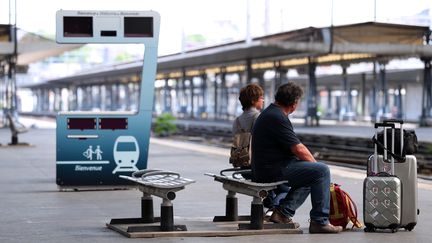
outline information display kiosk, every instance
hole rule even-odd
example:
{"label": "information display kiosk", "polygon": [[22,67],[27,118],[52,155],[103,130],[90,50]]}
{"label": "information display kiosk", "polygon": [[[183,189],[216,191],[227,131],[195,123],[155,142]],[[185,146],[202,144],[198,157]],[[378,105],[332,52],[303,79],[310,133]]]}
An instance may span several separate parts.
{"label": "information display kiosk", "polygon": [[58,43],[141,43],[145,45],[138,112],[118,112],[114,111],[98,112],[85,112],[81,111],[61,112],[57,115],[56,148],[56,183],[61,188],[95,187],[96,186],[115,187],[129,184],[126,180],[121,179],[118,175],[126,175],[130,176],[132,172],[148,168],[147,164],[154,92],[154,83],[156,75],[158,40],[160,24],[160,17],[158,13],[153,11],[80,11],[58,10],[56,16],[56,39]]}

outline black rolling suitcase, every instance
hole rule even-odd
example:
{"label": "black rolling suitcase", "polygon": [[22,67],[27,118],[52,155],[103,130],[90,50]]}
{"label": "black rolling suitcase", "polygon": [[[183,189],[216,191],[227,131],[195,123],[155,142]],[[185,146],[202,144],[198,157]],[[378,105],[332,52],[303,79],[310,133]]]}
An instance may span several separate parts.
{"label": "black rolling suitcase", "polygon": [[[364,181],[363,192],[364,203],[363,206],[363,212],[365,228],[365,232],[372,232],[378,229],[389,229],[393,232],[397,231],[401,225],[402,207],[402,184],[400,179],[394,175],[394,160],[393,156],[388,156],[387,151],[384,149],[383,160],[391,163],[389,172],[378,171],[378,157],[377,146],[375,143],[374,155],[371,156],[373,161],[373,173],[368,174]],[[388,128],[392,129],[391,143],[394,153],[394,131],[395,125],[386,123],[375,123],[375,135],[377,135],[378,128],[383,127],[384,131],[384,146],[387,147],[387,140],[386,131]]]}

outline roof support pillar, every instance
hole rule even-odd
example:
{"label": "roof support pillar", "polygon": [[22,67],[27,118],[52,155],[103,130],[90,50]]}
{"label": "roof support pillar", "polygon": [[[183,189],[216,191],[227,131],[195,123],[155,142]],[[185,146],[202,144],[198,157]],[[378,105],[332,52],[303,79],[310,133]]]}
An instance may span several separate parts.
{"label": "roof support pillar", "polygon": [[6,99],[4,107],[5,108],[11,112],[15,112],[17,108],[16,85],[16,62],[17,56],[15,55],[11,55],[7,57],[8,67],[6,89],[5,93],[6,95]]}
{"label": "roof support pillar", "polygon": [[207,79],[207,75],[204,71],[200,76],[201,82],[201,94],[200,94],[202,101],[200,104],[199,109],[199,111],[198,111],[201,118],[207,118]]}
{"label": "roof support pillar", "polygon": [[[422,107],[420,120],[419,122],[420,126],[429,126],[432,124],[431,123],[427,121],[430,120],[431,115],[432,101],[432,89],[431,66],[431,62],[432,58],[430,57],[422,57],[421,59],[424,63],[423,93],[422,96]],[[431,45],[431,41],[432,31],[428,30],[425,34],[425,44],[429,46]]]}
{"label": "roof support pillar", "polygon": [[42,96],[43,94],[42,109],[44,111],[49,112],[50,103],[49,100],[49,92],[50,92],[48,88],[44,88],[43,91]]}
{"label": "roof support pillar", "polygon": [[[114,92],[114,84],[108,84],[107,87],[108,87],[108,91],[107,94],[108,92],[109,106],[109,110],[114,110],[115,95]],[[78,109],[80,110],[79,106]]]}
{"label": "roof support pillar", "polygon": [[362,73],[361,78],[361,92],[360,90],[361,96],[361,116],[364,117],[365,117],[365,113],[366,107],[365,108],[366,100],[366,74],[364,73]]}
{"label": "roof support pillar", "polygon": [[[189,118],[194,118],[194,91],[193,78],[188,78],[186,75],[186,71],[183,67],[182,72],[182,79],[181,77],[182,85],[182,90],[183,104],[181,108],[183,110],[180,112],[184,112],[186,118],[188,104],[189,106],[190,104],[190,112],[188,115]],[[190,95],[190,99],[188,99],[187,93],[187,89],[189,88]],[[186,87],[186,83],[187,79],[189,82],[189,87]]]}
{"label": "roof support pillar", "polygon": [[175,108],[175,113],[180,113],[180,112],[179,108],[181,107],[181,103],[180,88],[180,80],[177,78],[175,78],[175,100],[176,106],[175,104],[176,110]]}
{"label": "roof support pillar", "polygon": [[395,105],[397,109],[397,111],[396,118],[401,119],[403,118],[403,113],[402,96],[402,86],[400,83],[397,88],[397,92],[395,92]]}
{"label": "roof support pillar", "polygon": [[309,81],[307,99],[307,107],[305,119],[305,125],[308,126],[314,126],[314,119],[315,121],[315,125],[319,127],[319,118],[317,112],[317,91],[316,76],[315,71],[316,73],[316,62],[315,62],[309,58],[308,68],[309,76]]}
{"label": "roof support pillar", "polygon": [[194,102],[195,98],[194,89],[195,89],[193,79],[195,78],[191,77],[189,79],[190,96],[191,113],[190,116],[191,118],[195,118],[195,106]]}
{"label": "roof support pillar", "polygon": [[343,90],[342,95],[343,93],[342,100],[342,108],[339,113],[339,120],[343,120],[347,119],[348,120],[353,120],[351,108],[352,106],[352,101],[350,85],[348,78],[347,71],[348,64],[342,64],[342,88]]}
{"label": "roof support pillar", "polygon": [[219,102],[218,95],[218,83],[217,78],[218,80],[218,75],[215,75],[214,78],[214,118],[217,119],[218,119],[218,113],[219,109],[218,108],[218,100]]}
{"label": "roof support pillar", "polygon": [[171,105],[171,89],[169,85],[169,79],[167,78],[163,81],[165,81],[164,88],[164,112],[172,112]]}
{"label": "roof support pillar", "polygon": [[262,88],[264,91],[264,95],[266,92],[266,88],[264,76],[265,70],[261,70],[263,71],[259,71],[255,73],[254,77],[258,79],[258,83]]}
{"label": "roof support pillar", "polygon": [[[130,111],[131,109],[131,98],[132,100],[131,93],[131,83],[129,82],[123,84],[124,88],[125,96],[125,110],[126,110]],[[99,107],[99,104],[98,105]]]}
{"label": "roof support pillar", "polygon": [[275,63],[275,70],[274,85],[275,91],[281,85],[287,82],[287,72],[288,70],[281,67],[280,65],[280,61],[279,61]]}
{"label": "roof support pillar", "polygon": [[54,97],[53,111],[57,112],[61,110],[61,101],[62,103],[61,94],[61,88],[57,88],[59,87],[53,89]]}
{"label": "roof support pillar", "polygon": [[388,92],[386,74],[386,67],[385,63],[379,63],[380,73],[381,94],[382,102],[381,109],[380,109],[382,113],[381,117],[387,117],[389,112],[388,97]]}
{"label": "roof support pillar", "polygon": [[218,104],[221,109],[219,109],[220,118],[224,119],[222,120],[227,120],[228,118],[228,95],[228,89],[226,83],[226,72],[225,68],[222,68],[221,78],[221,95],[220,104]]}
{"label": "roof support pillar", "polygon": [[251,83],[253,76],[252,62],[250,58],[249,58],[247,59],[246,60],[246,85]]}
{"label": "roof support pillar", "polygon": [[68,97],[68,111],[75,111],[77,108],[77,90],[76,86],[72,86],[71,84],[68,89],[69,94]]}
{"label": "roof support pillar", "polygon": [[425,64],[424,71],[423,87],[422,102],[422,110],[420,120],[420,126],[428,126],[432,125],[430,121],[431,116],[432,100],[432,88],[431,67],[431,58],[423,58],[424,66]]}
{"label": "roof support pillar", "polygon": [[331,118],[333,114],[332,103],[332,96],[331,94],[332,90],[330,85],[326,87],[327,91],[327,107],[325,116],[328,118]]}

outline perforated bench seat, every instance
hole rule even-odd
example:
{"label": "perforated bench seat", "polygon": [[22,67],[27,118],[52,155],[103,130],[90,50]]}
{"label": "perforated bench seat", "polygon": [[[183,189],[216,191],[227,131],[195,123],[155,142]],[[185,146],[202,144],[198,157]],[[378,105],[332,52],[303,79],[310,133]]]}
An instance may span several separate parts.
{"label": "perforated bench seat", "polygon": [[215,178],[215,181],[218,181],[224,184],[223,185],[224,189],[231,191],[231,190],[242,194],[248,195],[253,197],[256,196],[263,198],[267,197],[267,191],[277,188],[277,186],[289,182],[287,181],[281,181],[269,183],[259,183],[244,179],[239,179],[228,176],[222,175],[218,175],[210,173],[204,174]]}
{"label": "perforated bench seat", "polygon": [[[250,181],[235,175],[241,175],[241,172],[247,172],[244,170],[229,169],[220,171],[220,175],[209,173],[204,174],[213,177],[215,181],[221,182],[223,184],[223,188],[228,191],[226,198],[226,209],[225,216],[215,216],[213,220],[214,222],[227,221],[239,221],[250,220],[249,224],[239,223],[238,225],[240,230],[257,229],[295,229],[294,224],[264,224],[263,219],[263,206],[262,201],[268,195],[268,191],[275,189],[280,185],[287,183],[289,181],[280,181],[269,183],[259,183]],[[247,195],[253,197],[251,204],[251,216],[238,216],[238,201],[235,195],[237,193]],[[234,173],[230,176],[223,174],[228,171],[228,172],[232,172]],[[298,233],[302,233],[301,229],[296,229]]]}
{"label": "perforated bench seat", "polygon": [[187,178],[182,177],[178,177],[174,175],[152,175],[144,178],[139,178],[127,176],[120,176],[120,178],[126,179],[145,186],[149,186],[158,188],[169,189],[177,189],[177,188],[181,189],[185,187],[187,185],[196,182],[192,180]]}
{"label": "perforated bench seat", "polygon": [[[148,169],[134,172],[131,176],[120,175],[119,177],[133,182],[143,194],[141,201],[141,218],[112,219],[109,225],[124,224],[144,224],[160,222],[160,226],[148,225],[139,226],[135,225],[127,227],[127,232],[142,232],[165,231],[186,231],[187,229],[185,225],[174,225],[174,217],[172,200],[174,200],[176,196],[176,192],[184,189],[186,185],[196,182],[194,180],[182,177],[177,172],[165,171],[157,169]],[[152,195],[159,197],[163,199],[161,206],[161,217],[153,217],[153,202]]]}

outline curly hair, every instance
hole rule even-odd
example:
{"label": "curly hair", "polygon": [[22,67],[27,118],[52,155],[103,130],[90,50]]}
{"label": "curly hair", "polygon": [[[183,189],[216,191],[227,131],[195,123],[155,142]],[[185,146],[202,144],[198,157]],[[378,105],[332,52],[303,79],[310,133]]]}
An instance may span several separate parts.
{"label": "curly hair", "polygon": [[246,110],[248,109],[264,95],[264,91],[263,90],[259,85],[255,84],[248,84],[248,85],[242,88],[241,89],[239,95],[239,99],[242,106],[242,110]]}
{"label": "curly hair", "polygon": [[284,106],[289,106],[295,103],[302,97],[303,93],[303,92],[302,88],[298,85],[292,82],[290,82],[279,86],[275,95],[275,101],[280,104]]}

